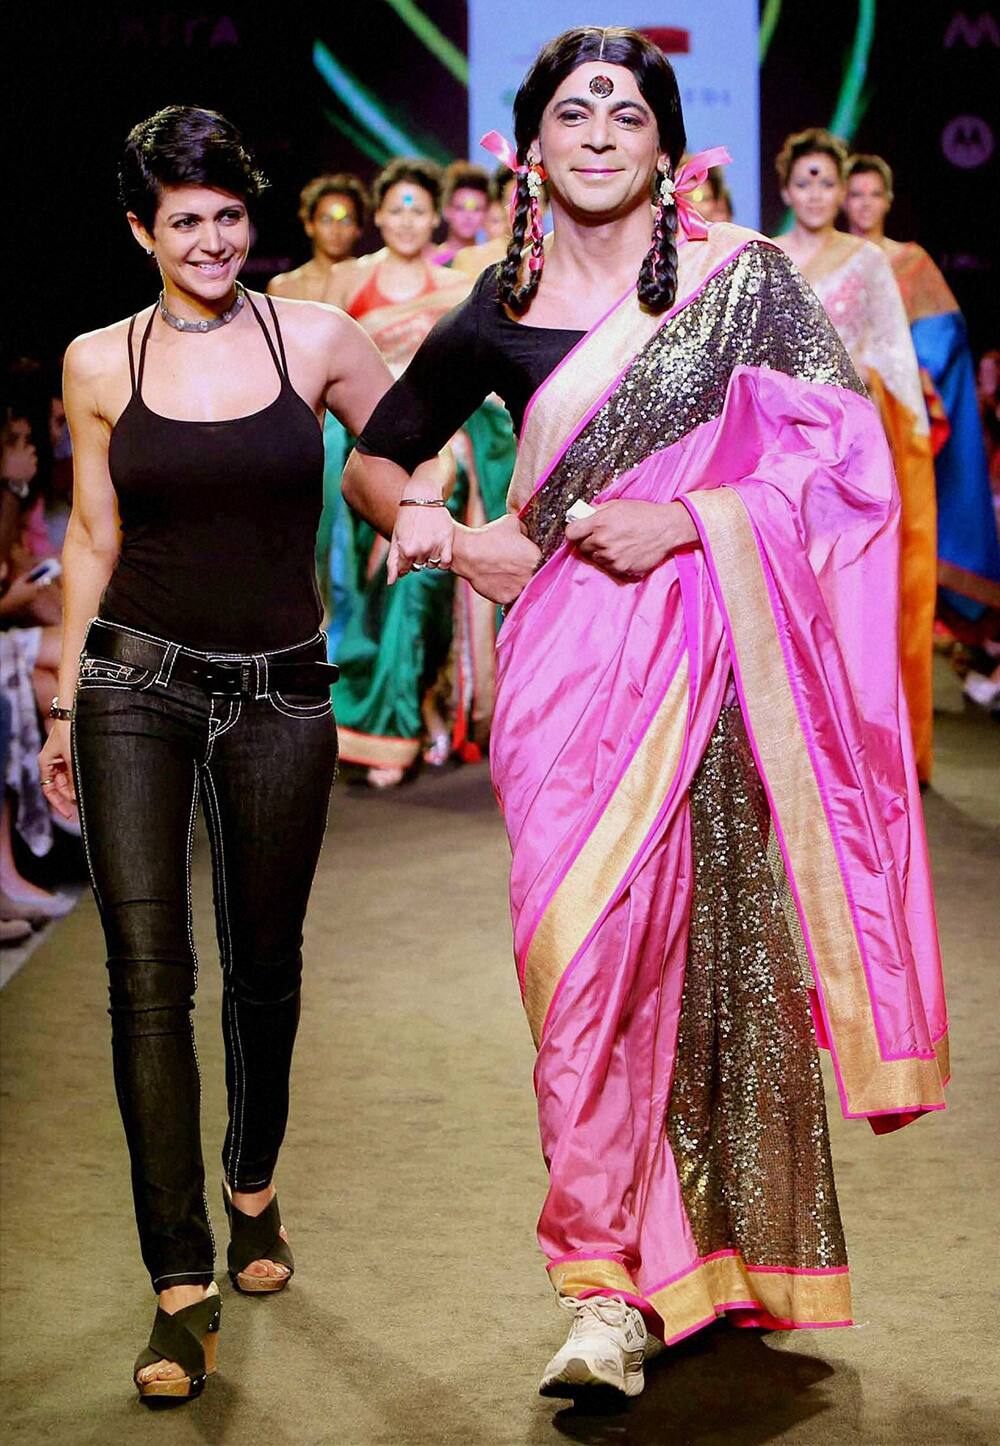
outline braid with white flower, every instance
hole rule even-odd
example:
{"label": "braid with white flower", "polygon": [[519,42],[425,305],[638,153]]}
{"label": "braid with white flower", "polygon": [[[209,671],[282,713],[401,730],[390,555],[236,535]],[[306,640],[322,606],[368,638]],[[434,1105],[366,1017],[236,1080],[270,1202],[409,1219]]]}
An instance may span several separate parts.
{"label": "braid with white flower", "polygon": [[661,173],[651,246],[643,261],[637,284],[638,296],[643,305],[656,314],[667,309],[673,304],[676,296],[678,273],[678,262],[676,242],[677,224],[676,183],[671,169],[667,168]]}

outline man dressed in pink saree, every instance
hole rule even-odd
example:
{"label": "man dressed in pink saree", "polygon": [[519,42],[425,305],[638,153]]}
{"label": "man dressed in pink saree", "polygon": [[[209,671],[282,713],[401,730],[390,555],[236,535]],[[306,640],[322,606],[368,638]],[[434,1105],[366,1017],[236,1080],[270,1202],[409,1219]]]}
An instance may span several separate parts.
{"label": "man dressed in pink saree", "polygon": [[[491,770],[512,846],[511,897],[517,970],[538,1054],[535,1075],[542,1145],[551,1180],[538,1227],[552,1282],[573,1317],[569,1338],[542,1375],[543,1393],[569,1396],[599,1385],[638,1395],[651,1336],[671,1344],[726,1314],[733,1324],[785,1329],[851,1324],[849,1269],[833,1179],[817,1044],[831,1051],[842,1110],[884,1132],[943,1106],[947,1030],[924,832],[897,658],[898,493],[880,419],[818,300],[777,247],[742,227],[702,224],[688,199],[718,151],[683,161],[684,133],[675,78],[661,52],[632,30],[576,29],[543,49],[515,100],[518,187],[511,252],[436,329],[370,421],[344,479],[349,500],[393,539],[394,567],[449,566],[511,609],[500,634]],[[452,525],[420,466],[489,391],[504,396],[520,438],[507,519],[472,532]],[[545,243],[535,217],[541,180],[548,180],[555,239]]]}

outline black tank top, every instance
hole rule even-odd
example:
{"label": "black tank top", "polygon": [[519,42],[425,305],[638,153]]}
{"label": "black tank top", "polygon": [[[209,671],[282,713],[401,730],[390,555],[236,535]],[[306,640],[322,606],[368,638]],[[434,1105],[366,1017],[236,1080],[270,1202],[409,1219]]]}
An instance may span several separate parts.
{"label": "black tank top", "polygon": [[112,432],[109,448],[110,475],[117,494],[122,533],[120,556],[102,599],[100,617],[198,650],[250,653],[282,648],[313,638],[322,619],[315,575],[315,544],[323,497],[323,436],[313,411],[291,386],[276,310],[267,297],[278,350],[262,317],[248,295],[248,301],[266,339],[280,379],[280,391],[273,403],[250,415],[220,422],[171,419],[152,412],[141,399],[147,344],[156,313],[155,307],[142,337],[137,374],[133,354],[134,316],[127,332],[132,395]]}

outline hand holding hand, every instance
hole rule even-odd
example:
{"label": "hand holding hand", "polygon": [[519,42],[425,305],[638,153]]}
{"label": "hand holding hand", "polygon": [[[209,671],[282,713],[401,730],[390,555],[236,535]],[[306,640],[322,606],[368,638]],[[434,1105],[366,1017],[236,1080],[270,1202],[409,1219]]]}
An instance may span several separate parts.
{"label": "hand holding hand", "polygon": [[456,527],[453,570],[468,580],[476,591],[493,602],[506,605],[515,601],[540,565],[542,559],[539,549],[527,537],[516,514],[507,515],[481,528]]}
{"label": "hand holding hand", "polygon": [[698,534],[688,511],[680,502],[663,504],[621,499],[598,505],[590,517],[567,524],[565,535],[581,554],[615,576],[643,576],[656,567],[677,549],[698,542]]}
{"label": "hand holding hand", "polygon": [[416,567],[433,566],[446,570],[451,569],[455,523],[444,506],[400,506],[388,554],[388,580],[390,585]]}

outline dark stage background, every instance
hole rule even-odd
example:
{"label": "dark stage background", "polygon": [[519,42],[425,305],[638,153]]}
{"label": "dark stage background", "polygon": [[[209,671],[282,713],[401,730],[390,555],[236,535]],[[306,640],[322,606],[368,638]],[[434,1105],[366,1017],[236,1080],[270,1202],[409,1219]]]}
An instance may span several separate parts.
{"label": "dark stage background", "polygon": [[[256,216],[258,237],[247,278],[255,286],[307,255],[295,215],[299,187],[319,171],[351,167],[370,179],[388,149],[384,134],[393,126],[426,152],[442,160],[467,150],[467,94],[453,58],[466,52],[466,0],[424,0],[419,13],[435,27],[430,41],[418,39],[390,0],[366,0],[360,4],[200,7],[6,5],[5,11],[7,182],[4,355],[53,358],[73,335],[108,323],[151,301],[156,287],[151,269],[129,235],[115,196],[115,168],[123,137],[135,120],[172,101],[220,108],[242,128],[273,183]],[[996,256],[998,174],[995,103],[1000,45],[998,7],[941,0],[866,0],[820,5],[761,0],[769,40],[761,69],[763,229],[776,229],[783,218],[771,161],[787,130],[830,122],[842,92],[846,62],[867,20],[874,24],[870,47],[861,46],[861,87],[854,144],[884,154],[896,168],[898,197],[889,234],[920,240],[942,265],[968,316],[978,350],[1000,341]],[[321,75],[316,58],[327,56],[381,120],[381,139]],[[656,4],[656,23],[669,22],[669,0]],[[637,9],[620,20],[644,24],[650,17]]]}

